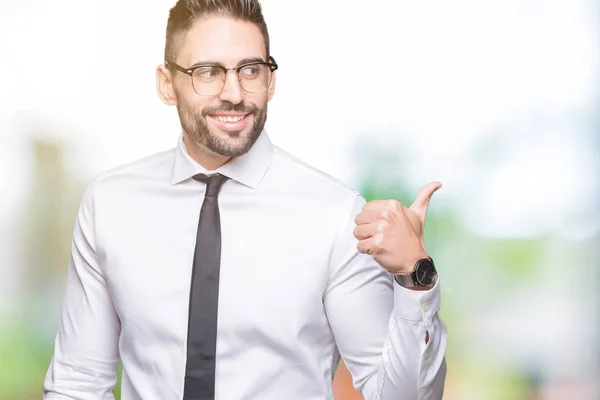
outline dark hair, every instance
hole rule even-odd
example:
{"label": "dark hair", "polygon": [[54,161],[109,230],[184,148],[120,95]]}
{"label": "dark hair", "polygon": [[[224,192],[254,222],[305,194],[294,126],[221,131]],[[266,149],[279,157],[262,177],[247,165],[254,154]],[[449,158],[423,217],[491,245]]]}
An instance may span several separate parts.
{"label": "dark hair", "polygon": [[270,58],[270,48],[268,31],[259,0],[178,0],[174,7],[170,11],[167,26],[165,48],[165,62],[169,61],[174,62],[185,40],[187,34],[194,22],[199,19],[214,16],[224,16],[233,18],[242,21],[254,23],[259,29],[263,36],[266,50],[267,60]]}

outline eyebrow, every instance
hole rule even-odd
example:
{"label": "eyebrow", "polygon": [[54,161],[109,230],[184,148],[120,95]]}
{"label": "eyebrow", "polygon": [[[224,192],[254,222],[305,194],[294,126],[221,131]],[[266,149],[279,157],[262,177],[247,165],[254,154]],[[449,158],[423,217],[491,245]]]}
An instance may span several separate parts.
{"label": "eyebrow", "polygon": [[[206,60],[204,61],[198,61],[196,62],[191,66],[188,68],[192,68],[200,66],[220,66],[225,67],[221,62],[215,61]],[[266,62],[265,60],[260,57],[251,57],[249,58],[245,58],[241,60],[237,63],[236,67],[238,67],[245,64],[257,62]]]}

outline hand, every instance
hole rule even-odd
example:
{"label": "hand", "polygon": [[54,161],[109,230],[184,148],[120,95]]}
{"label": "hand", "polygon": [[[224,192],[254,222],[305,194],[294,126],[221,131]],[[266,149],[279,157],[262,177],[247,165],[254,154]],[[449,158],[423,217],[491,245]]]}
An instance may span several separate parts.
{"label": "hand", "polygon": [[414,203],[408,208],[404,207],[401,203],[395,200],[377,200],[366,203],[355,219],[357,226],[354,231],[354,235],[359,241],[357,247],[360,253],[371,255],[383,268],[393,274],[407,274],[412,272],[417,260],[428,257],[424,244],[423,233],[426,213],[432,194],[442,186],[440,182],[431,182],[420,190]]}

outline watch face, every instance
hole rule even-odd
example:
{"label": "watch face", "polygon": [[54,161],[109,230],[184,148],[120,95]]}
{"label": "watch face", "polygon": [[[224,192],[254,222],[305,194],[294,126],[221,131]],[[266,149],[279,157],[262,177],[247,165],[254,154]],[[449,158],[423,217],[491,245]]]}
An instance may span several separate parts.
{"label": "watch face", "polygon": [[415,277],[418,284],[422,286],[428,286],[433,283],[436,276],[436,270],[434,265],[432,261],[428,259],[424,259],[419,261],[418,265],[415,271]]}

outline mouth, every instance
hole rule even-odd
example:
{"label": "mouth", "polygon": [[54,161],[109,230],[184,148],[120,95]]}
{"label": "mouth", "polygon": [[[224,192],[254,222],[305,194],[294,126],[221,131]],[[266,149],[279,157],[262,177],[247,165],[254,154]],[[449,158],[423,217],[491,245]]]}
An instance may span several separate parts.
{"label": "mouth", "polygon": [[228,131],[238,131],[244,129],[248,124],[252,114],[230,113],[221,113],[219,114],[209,114],[208,116],[217,127],[223,130]]}

